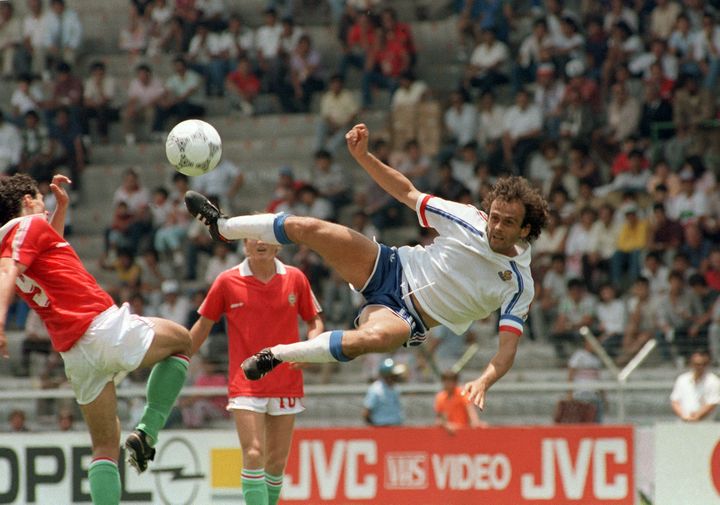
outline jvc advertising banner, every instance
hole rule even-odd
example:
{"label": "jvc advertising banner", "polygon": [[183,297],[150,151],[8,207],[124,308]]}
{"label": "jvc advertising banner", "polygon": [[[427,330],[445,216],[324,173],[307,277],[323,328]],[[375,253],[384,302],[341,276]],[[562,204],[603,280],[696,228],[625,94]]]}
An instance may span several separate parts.
{"label": "jvc advertising banner", "polygon": [[[564,426],[560,427],[521,427],[462,430],[452,435],[439,428],[296,429],[283,490],[282,503],[322,504],[427,505],[634,505],[633,452],[633,431],[631,427]],[[123,504],[200,505],[242,503],[240,475],[242,459],[235,431],[164,431],[155,460],[142,477],[122,463]],[[89,437],[85,433],[0,434],[0,503],[57,505],[90,503],[86,469],[90,461]]]}
{"label": "jvc advertising banner", "polygon": [[660,424],[656,426],[655,441],[655,505],[720,505],[720,423],[686,423]]}

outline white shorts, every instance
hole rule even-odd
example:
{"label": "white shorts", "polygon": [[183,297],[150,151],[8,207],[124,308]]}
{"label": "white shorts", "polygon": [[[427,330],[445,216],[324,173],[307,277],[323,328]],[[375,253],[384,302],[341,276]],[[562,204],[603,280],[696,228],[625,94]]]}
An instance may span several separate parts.
{"label": "white shorts", "polygon": [[226,407],[228,411],[237,410],[247,410],[258,413],[267,414],[273,416],[297,414],[303,412],[305,409],[302,398],[277,398],[255,397],[234,397],[229,399],[229,403]]}
{"label": "white shorts", "polygon": [[113,306],[95,317],[85,334],[68,351],[61,353],[65,366],[65,373],[74,391],[78,404],[83,405],[90,403],[96,399],[108,382],[113,381],[117,384],[130,372],[138,367],[150,347],[154,337],[153,323],[147,319],[130,313],[129,306],[126,302],[121,307]]}

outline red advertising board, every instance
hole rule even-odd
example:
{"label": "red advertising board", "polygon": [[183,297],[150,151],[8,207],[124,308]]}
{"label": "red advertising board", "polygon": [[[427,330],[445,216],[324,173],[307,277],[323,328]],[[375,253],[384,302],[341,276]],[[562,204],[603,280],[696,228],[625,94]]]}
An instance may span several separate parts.
{"label": "red advertising board", "polygon": [[439,428],[313,429],[296,430],[287,470],[282,497],[285,502],[349,504],[416,505],[562,505],[571,504],[594,505],[634,505],[633,458],[633,431],[631,427],[573,426],[555,427],[517,427],[462,430],[452,435]]}

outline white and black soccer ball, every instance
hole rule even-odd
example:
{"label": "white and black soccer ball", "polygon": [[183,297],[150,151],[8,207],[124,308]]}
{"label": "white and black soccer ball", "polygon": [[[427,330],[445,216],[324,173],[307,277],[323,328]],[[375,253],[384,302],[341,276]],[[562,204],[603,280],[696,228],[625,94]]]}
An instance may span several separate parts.
{"label": "white and black soccer ball", "polygon": [[220,160],[222,152],[221,139],[216,129],[205,121],[194,119],[179,122],[170,132],[166,141],[166,155],[169,162],[174,166],[177,171],[189,176],[201,175],[214,169]]}

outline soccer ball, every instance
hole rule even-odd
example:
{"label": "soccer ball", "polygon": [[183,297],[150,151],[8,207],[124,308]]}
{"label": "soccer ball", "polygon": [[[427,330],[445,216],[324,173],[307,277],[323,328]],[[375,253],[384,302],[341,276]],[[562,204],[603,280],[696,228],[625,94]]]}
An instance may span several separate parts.
{"label": "soccer ball", "polygon": [[209,172],[217,166],[222,154],[221,139],[215,128],[207,122],[195,119],[191,119],[180,122],[170,132],[166,141],[166,155],[169,162],[174,166],[177,171],[189,176],[196,176]]}

